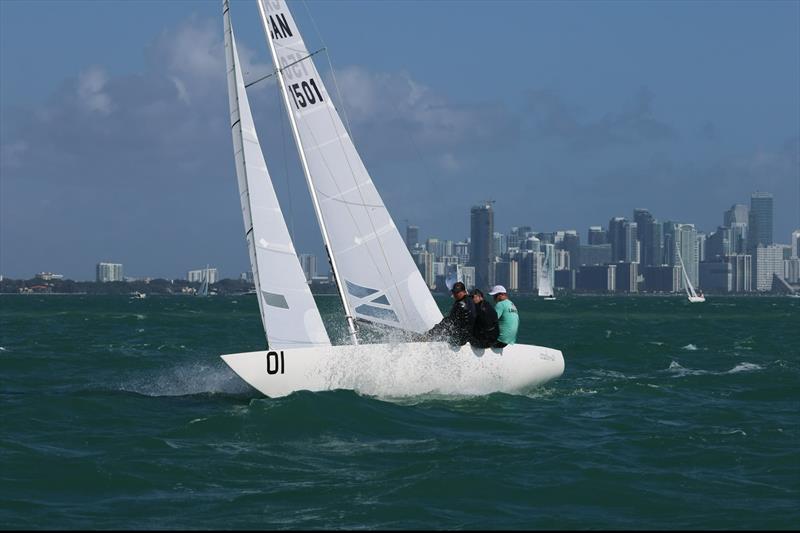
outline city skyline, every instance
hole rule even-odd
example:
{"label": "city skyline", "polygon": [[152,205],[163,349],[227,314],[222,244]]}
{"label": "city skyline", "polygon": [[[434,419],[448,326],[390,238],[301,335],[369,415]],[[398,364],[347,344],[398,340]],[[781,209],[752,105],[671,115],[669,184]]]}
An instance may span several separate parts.
{"label": "city skyline", "polygon": [[[475,38],[474,29],[485,24],[486,10],[475,4],[429,3],[415,22],[414,39],[396,21],[409,16],[407,2],[311,2],[315,25],[303,9],[296,15],[313,49],[328,49],[355,144],[398,227],[405,220],[443,235],[460,235],[468,222],[461,213],[477,200],[496,200],[494,226],[502,229],[521,223],[540,228],[587,228],[643,205],[662,219],[690,221],[708,232],[720,224],[716,208],[761,189],[774,193],[774,234],[782,237],[797,227],[800,148],[800,4],[744,2],[682,4],[495,2],[492,11],[503,19],[505,45]],[[0,2],[0,113],[0,273],[12,277],[53,269],[75,278],[92,278],[92,264],[105,259],[121,262],[131,274],[176,277],[192,265],[215,264],[232,273],[248,270],[228,127],[222,33],[217,2],[161,4],[156,18],[147,2],[6,2]],[[323,257],[323,249],[303,177],[271,82],[262,82],[248,89],[266,158],[297,249]],[[251,2],[231,2],[248,81],[271,69]],[[477,76],[490,63],[498,74]],[[135,21],[119,32],[117,20]]]}

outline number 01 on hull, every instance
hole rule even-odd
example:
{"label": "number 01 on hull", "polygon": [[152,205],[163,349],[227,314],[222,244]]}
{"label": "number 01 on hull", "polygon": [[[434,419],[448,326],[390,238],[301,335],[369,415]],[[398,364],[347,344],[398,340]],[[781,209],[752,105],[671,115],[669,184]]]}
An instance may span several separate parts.
{"label": "number 01 on hull", "polygon": [[518,393],[559,377],[564,372],[564,360],[561,352],[550,348],[528,345],[511,345],[501,349],[480,349],[469,346],[455,347],[439,342],[427,343],[370,344],[301,348],[222,355],[223,360],[243,379],[266,396],[279,397],[301,390],[320,391],[340,389],[349,389],[363,394],[387,397],[413,396],[430,393],[468,395],[480,395],[495,392]]}

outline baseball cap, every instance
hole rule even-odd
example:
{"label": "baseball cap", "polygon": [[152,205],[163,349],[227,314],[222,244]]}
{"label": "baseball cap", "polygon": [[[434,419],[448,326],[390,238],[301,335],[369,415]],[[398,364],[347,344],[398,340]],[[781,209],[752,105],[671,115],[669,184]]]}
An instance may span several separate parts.
{"label": "baseball cap", "polygon": [[489,293],[490,295],[494,295],[507,292],[504,286],[500,285],[496,285],[490,289]]}
{"label": "baseball cap", "polygon": [[467,291],[463,282],[456,282],[453,286],[451,290],[452,293],[456,293],[462,291]]}

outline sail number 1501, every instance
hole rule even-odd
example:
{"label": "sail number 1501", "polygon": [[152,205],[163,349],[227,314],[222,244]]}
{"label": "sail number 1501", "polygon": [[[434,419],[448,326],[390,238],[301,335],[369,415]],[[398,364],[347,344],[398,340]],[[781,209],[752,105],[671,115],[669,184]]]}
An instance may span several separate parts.
{"label": "sail number 1501", "polygon": [[312,78],[307,81],[303,81],[299,83],[290,84],[290,91],[297,109],[305,108],[309,105],[319,102],[323,102],[323,98],[319,89],[314,79]]}

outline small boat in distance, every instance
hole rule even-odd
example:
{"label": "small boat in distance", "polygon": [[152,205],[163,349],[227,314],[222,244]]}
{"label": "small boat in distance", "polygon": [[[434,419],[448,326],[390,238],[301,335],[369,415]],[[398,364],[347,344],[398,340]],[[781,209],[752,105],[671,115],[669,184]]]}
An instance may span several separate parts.
{"label": "small boat in distance", "polygon": [[547,301],[556,300],[553,291],[553,285],[551,275],[553,271],[552,256],[553,247],[549,245],[545,245],[544,257],[542,263],[541,268],[538,269],[537,286],[538,295]]}
{"label": "small boat in distance", "polygon": [[705,298],[701,292],[697,293],[689,278],[684,265],[677,242],[676,243],[676,249],[683,276],[685,288],[688,300],[691,303],[700,303],[705,302]]}
{"label": "small boat in distance", "polygon": [[135,291],[130,293],[131,300],[132,299],[145,299],[146,297],[146,293],[144,293],[137,291]]}

